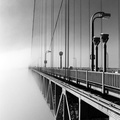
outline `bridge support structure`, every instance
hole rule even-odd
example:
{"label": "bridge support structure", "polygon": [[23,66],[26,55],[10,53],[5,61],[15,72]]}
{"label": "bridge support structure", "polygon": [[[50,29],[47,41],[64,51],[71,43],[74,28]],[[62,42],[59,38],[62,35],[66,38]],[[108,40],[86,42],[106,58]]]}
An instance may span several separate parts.
{"label": "bridge support structure", "polygon": [[119,120],[120,118],[120,109],[119,109],[109,102],[100,98],[99,97],[89,93],[89,92],[84,91],[74,87],[74,86],[68,84],[55,78],[40,72],[33,70],[34,72],[38,73],[40,77],[39,82],[40,82],[41,90],[45,99],[48,104],[51,111],[55,119],[56,120]]}

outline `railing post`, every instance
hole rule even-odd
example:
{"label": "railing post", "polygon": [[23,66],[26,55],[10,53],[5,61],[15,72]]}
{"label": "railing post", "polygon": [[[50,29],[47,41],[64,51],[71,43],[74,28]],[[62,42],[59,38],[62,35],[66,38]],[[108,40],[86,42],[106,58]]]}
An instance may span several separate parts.
{"label": "railing post", "polygon": [[89,87],[88,78],[88,71],[86,71],[86,87],[88,88]]}
{"label": "railing post", "polygon": [[105,77],[104,76],[104,72],[102,72],[102,93],[104,94],[105,93],[104,82]]}
{"label": "railing post", "polygon": [[78,70],[76,70],[75,75],[76,84],[78,84]]}

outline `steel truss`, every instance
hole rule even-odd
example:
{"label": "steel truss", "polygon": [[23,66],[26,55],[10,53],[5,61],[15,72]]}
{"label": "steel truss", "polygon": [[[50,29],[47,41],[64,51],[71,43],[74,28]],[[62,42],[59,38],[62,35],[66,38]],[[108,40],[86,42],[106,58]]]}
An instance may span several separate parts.
{"label": "steel truss", "polygon": [[[53,115],[55,116],[56,120],[80,120],[79,117],[80,102],[79,98],[78,98],[67,91],[63,88],[62,88],[53,82],[44,77],[40,75],[40,79],[41,87],[42,87],[41,89],[44,97],[50,108],[50,111],[51,109]],[[71,98],[72,96],[72,100]]]}
{"label": "steel truss", "polygon": [[[53,115],[55,118],[55,120],[88,120],[88,117],[89,119],[90,120],[113,120],[120,119],[120,110],[118,106],[112,106],[112,102],[110,107],[110,102],[106,101],[85,92],[81,92],[81,95],[77,93],[80,93],[80,92],[77,88],[75,89],[70,86],[72,85],[68,85],[68,84],[58,80],[54,78],[43,73],[41,73],[35,70],[32,70],[36,72],[40,75],[40,84],[41,90],[45,99],[49,106],[50,110],[51,110]],[[87,114],[87,116],[85,115],[81,115],[82,111],[83,102],[81,101],[83,101],[90,105],[95,107],[95,109],[98,109],[106,115],[102,116],[105,118],[102,118],[101,119],[99,115],[98,117],[97,115],[95,119],[94,117],[93,119],[93,115]],[[110,119],[111,117],[116,119]],[[96,119],[99,117],[100,119]],[[89,118],[90,116],[92,119]],[[87,109],[86,111],[88,112]],[[107,117],[108,115],[108,119]],[[69,87],[66,87],[67,86]],[[72,89],[69,89],[70,88]]]}

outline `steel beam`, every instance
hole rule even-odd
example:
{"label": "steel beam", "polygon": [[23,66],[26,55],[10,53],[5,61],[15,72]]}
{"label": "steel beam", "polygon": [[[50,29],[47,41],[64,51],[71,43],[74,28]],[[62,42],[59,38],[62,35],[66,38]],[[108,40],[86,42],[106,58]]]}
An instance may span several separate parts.
{"label": "steel beam", "polygon": [[[70,112],[71,112],[69,107],[70,105],[69,101],[68,101],[69,99],[66,93],[67,92],[68,92],[78,98],[79,112],[79,120],[82,120],[80,119],[81,117],[81,100],[88,104],[94,108],[109,116],[109,118],[114,118],[115,120],[119,120],[120,118],[120,106],[117,105],[109,101],[104,99],[99,96],[94,95],[96,94],[91,94],[91,93],[75,87],[67,83],[63,83],[65,82],[59,80],[55,78],[45,74],[37,71],[35,69],[34,71],[42,76],[43,76],[43,87],[44,85],[44,78],[48,79],[51,82],[55,84],[56,88],[56,94],[55,100],[56,98],[55,102],[56,101],[55,103],[56,107],[56,112],[55,116],[56,120],[60,120],[58,119],[59,117],[57,116],[62,116],[62,112],[64,112],[65,105],[66,105],[67,113],[68,111],[68,116],[69,120],[73,120],[71,118]],[[59,92],[58,94],[58,90],[60,90],[61,88],[62,90],[61,94]],[[60,106],[63,110],[61,113]],[[60,94],[60,98],[56,95],[58,95]],[[65,115],[64,118],[61,119],[65,119]],[[51,103],[53,101],[52,99]],[[52,91],[52,86],[51,89]],[[64,107],[63,105],[64,103]],[[44,92],[44,89],[43,90]],[[51,95],[52,97],[52,94]]]}

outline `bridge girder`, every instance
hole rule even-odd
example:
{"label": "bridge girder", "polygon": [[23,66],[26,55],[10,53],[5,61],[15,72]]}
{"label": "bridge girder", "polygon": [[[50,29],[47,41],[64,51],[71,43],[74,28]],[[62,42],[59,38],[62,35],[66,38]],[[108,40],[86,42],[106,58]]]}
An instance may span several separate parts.
{"label": "bridge girder", "polygon": [[[108,116],[108,120],[119,120],[120,118],[120,109],[110,102],[109,102],[106,100],[104,100],[98,96],[88,93],[90,92],[83,91],[68,84],[58,80],[50,76],[43,73],[39,72],[35,70],[34,71],[40,75],[40,79],[41,87],[42,87],[41,89],[46,101],[47,101],[48,104],[52,113],[55,118],[55,120],[73,120],[73,116],[74,116],[74,120],[83,120],[81,117],[81,107],[82,101],[100,111],[107,116]],[[72,101],[73,100],[71,103],[70,97],[72,97]],[[74,105],[77,105],[77,108],[75,108],[76,106]],[[72,108],[71,106],[72,104]]]}

